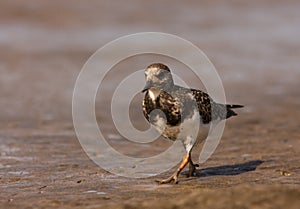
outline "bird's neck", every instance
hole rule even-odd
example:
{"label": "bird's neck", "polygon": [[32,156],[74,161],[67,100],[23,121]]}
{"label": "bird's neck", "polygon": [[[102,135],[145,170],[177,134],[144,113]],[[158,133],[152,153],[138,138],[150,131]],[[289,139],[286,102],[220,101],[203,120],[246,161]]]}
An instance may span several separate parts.
{"label": "bird's neck", "polygon": [[173,90],[175,85],[174,84],[173,80],[172,80],[170,81],[169,81],[165,83],[161,86],[161,89],[166,92],[169,92]]}

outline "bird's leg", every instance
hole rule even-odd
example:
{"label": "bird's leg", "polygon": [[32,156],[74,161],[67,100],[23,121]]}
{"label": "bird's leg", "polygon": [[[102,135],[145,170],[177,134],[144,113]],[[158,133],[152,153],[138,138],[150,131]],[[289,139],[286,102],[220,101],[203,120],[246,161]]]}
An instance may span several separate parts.
{"label": "bird's leg", "polygon": [[189,162],[190,160],[190,154],[189,151],[183,159],[182,162],[177,170],[173,175],[166,179],[159,181],[157,182],[160,184],[170,183],[174,181],[175,185],[176,184],[178,183],[178,177],[180,173],[185,167]]}
{"label": "bird's leg", "polygon": [[195,176],[196,167],[200,167],[199,166],[198,164],[194,164],[192,161],[191,155],[191,151],[189,154],[189,169],[187,175],[187,177]]}

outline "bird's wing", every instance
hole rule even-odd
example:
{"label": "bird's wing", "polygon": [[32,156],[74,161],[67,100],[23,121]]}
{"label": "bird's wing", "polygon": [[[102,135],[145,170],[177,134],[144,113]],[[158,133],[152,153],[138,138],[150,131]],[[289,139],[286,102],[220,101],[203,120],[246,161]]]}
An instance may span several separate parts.
{"label": "bird's wing", "polygon": [[237,115],[232,109],[235,108],[241,108],[244,106],[240,105],[232,105],[216,103],[208,94],[202,91],[194,89],[191,89],[192,93],[193,94],[198,106],[199,112],[201,116],[203,123],[208,123],[213,120],[223,120],[229,118],[229,117]]}
{"label": "bird's wing", "polygon": [[191,91],[193,95],[198,107],[199,113],[201,117],[202,122],[205,124],[209,123],[212,119],[212,115],[211,113],[212,107],[212,103],[213,101],[208,94],[200,90],[193,89],[189,90]]}

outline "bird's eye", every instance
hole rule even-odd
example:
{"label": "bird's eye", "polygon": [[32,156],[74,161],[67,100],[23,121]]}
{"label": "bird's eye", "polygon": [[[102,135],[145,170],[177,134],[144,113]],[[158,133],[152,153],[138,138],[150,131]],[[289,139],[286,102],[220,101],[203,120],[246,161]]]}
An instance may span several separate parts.
{"label": "bird's eye", "polygon": [[159,79],[162,79],[164,77],[164,73],[163,72],[159,73],[156,77]]}

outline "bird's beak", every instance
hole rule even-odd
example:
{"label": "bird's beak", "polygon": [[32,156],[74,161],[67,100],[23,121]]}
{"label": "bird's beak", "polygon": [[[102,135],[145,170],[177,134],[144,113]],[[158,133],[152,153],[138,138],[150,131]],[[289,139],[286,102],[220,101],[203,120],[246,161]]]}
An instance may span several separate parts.
{"label": "bird's beak", "polygon": [[147,82],[145,86],[141,92],[143,93],[152,87],[153,87],[153,86],[152,82]]}

